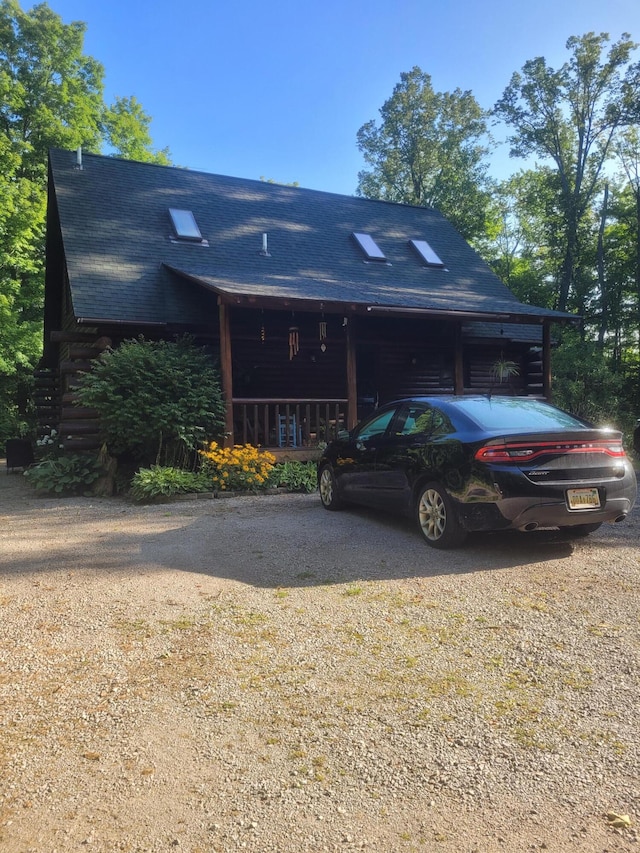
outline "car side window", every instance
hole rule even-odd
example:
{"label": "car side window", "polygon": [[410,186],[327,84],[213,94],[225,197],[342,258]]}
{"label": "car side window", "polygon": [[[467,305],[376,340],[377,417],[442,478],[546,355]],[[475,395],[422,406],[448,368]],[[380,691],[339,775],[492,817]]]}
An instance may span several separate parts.
{"label": "car side window", "polygon": [[424,404],[411,404],[406,406],[400,411],[394,431],[395,435],[414,435],[430,431],[429,426],[431,419],[431,409]]}
{"label": "car side window", "polygon": [[411,404],[400,414],[397,435],[426,435],[430,437],[435,437],[447,434],[454,431],[451,421],[440,409],[423,404]]}
{"label": "car side window", "polygon": [[362,425],[355,437],[357,441],[365,441],[375,436],[381,435],[385,433],[395,413],[396,409],[391,409],[380,414],[374,417]]}

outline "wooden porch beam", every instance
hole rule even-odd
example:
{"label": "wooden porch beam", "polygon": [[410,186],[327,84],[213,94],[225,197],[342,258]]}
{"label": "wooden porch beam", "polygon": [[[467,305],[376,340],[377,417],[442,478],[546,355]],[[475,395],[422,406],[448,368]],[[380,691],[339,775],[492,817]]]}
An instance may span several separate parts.
{"label": "wooden porch beam", "polygon": [[356,357],[356,350],[354,322],[354,317],[352,316],[347,318],[346,333],[346,357],[347,391],[348,404],[347,415],[347,427],[350,431],[356,424],[358,419],[357,414],[357,380]]}
{"label": "wooden porch beam", "polygon": [[225,424],[224,447],[233,447],[234,443],[233,412],[232,354],[230,322],[230,307],[219,300],[220,351],[220,370],[222,390],[225,409]]}
{"label": "wooden porch beam", "polygon": [[543,324],[543,346],[542,357],[543,379],[543,393],[544,397],[547,401],[551,400],[552,393],[551,384],[551,321],[545,320]]}
{"label": "wooden porch beam", "polygon": [[462,323],[456,322],[454,328],[454,393],[457,395],[464,395],[464,349],[462,327]]}

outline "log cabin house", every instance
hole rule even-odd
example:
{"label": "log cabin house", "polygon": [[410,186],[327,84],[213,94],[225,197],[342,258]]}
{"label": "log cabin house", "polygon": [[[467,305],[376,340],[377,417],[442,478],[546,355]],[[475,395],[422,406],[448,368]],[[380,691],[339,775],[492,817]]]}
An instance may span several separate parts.
{"label": "log cabin house", "polygon": [[[73,405],[73,389],[79,375],[104,348],[138,336],[170,339],[188,332],[218,359],[226,410],[226,443],[250,443],[296,454],[320,444],[382,402],[412,394],[512,393],[550,397],[551,323],[575,320],[573,316],[520,303],[448,221],[435,209],[410,206],[61,150],[51,150],[49,161],[44,353],[37,378],[40,421],[58,429],[68,447],[95,447],[98,425],[93,412]],[[506,382],[496,382],[493,367],[502,359],[518,366]]]}

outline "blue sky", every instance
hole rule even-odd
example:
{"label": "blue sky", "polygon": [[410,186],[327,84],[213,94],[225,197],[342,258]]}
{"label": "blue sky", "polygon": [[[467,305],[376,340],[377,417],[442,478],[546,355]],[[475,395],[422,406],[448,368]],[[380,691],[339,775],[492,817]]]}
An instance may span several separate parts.
{"label": "blue sky", "polygon": [[[592,31],[609,33],[614,41],[625,31],[640,42],[640,0],[483,0],[323,0],[319,4],[298,0],[187,0],[49,0],[49,6],[67,22],[82,19],[87,25],[84,51],[105,65],[106,100],[133,94],[153,118],[151,132],[157,148],[169,147],[174,163],[194,169],[247,178],[266,178],[339,193],[353,194],[363,164],[356,142],[356,132],[366,121],[375,118],[403,72],[417,65],[431,76],[436,91],[471,90],[482,106],[489,109],[501,95],[510,78],[529,59],[542,55],[555,67],[566,59],[566,38]],[[503,152],[494,160],[494,176],[505,177],[520,166]],[[25,10],[34,5],[21,0]]]}

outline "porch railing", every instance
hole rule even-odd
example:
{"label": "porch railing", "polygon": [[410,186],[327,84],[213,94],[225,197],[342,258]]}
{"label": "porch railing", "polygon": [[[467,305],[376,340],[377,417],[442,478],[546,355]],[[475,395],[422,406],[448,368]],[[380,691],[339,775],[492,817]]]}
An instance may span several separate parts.
{"label": "porch railing", "polygon": [[331,441],[340,431],[347,428],[347,399],[304,399],[234,398],[233,403],[234,433],[234,442],[272,448],[281,447],[293,448],[314,447],[321,443]]}

